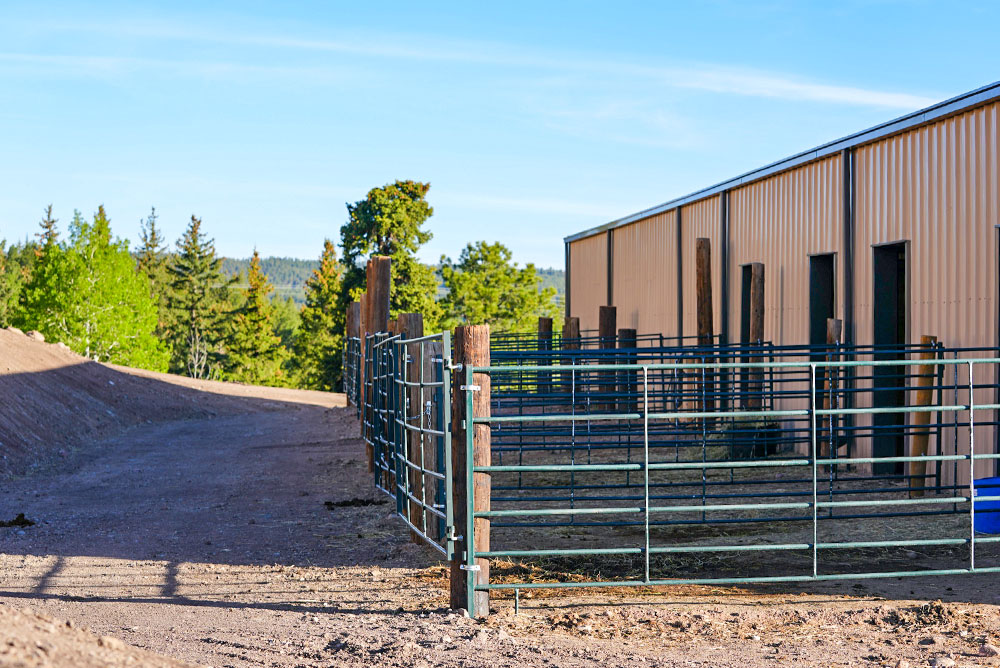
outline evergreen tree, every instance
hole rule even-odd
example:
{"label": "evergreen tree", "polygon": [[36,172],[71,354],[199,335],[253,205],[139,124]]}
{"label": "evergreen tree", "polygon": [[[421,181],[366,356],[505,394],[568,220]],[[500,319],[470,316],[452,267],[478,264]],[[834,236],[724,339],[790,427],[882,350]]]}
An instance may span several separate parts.
{"label": "evergreen tree", "polygon": [[226,303],[231,282],[221,273],[221,261],[216,255],[214,240],[206,238],[201,229],[202,221],[193,215],[184,235],[177,241],[177,251],[170,260],[168,267],[167,315],[164,328],[171,352],[170,370],[197,378],[204,378],[218,375],[223,367],[225,334],[222,319],[227,312]]}
{"label": "evergreen tree", "polygon": [[[40,242],[36,254],[39,256],[56,244],[58,243],[58,232],[56,226],[58,220],[52,217],[52,211],[53,207],[51,204],[46,207],[45,216],[39,224],[43,231],[36,234]],[[78,210],[74,215],[75,218],[79,218]]]}
{"label": "evergreen tree", "polygon": [[80,354],[95,360],[157,370],[165,370],[167,357],[160,342],[154,336],[157,317],[157,306],[150,296],[148,279],[137,270],[126,241],[112,238],[109,220],[102,205],[89,223],[77,213],[71,225],[69,243],[63,248],[51,237],[43,242],[32,280],[26,288],[21,317],[24,325],[41,331],[48,339],[61,341]]}
{"label": "evergreen tree", "polygon": [[537,318],[541,316],[557,317],[559,309],[554,288],[541,288],[541,279],[531,263],[520,269],[512,260],[512,252],[499,242],[491,244],[482,241],[465,246],[458,263],[453,263],[447,258],[442,257],[441,275],[448,292],[441,301],[445,312],[444,325],[448,328],[468,324],[489,324],[497,331],[532,331],[537,325]]}
{"label": "evergreen tree", "polygon": [[434,211],[425,198],[430,185],[413,181],[398,181],[370,190],[365,199],[348,206],[349,220],[340,229],[346,269],[338,308],[344,312],[348,303],[365,290],[365,263],[370,255],[386,255],[391,257],[392,282],[390,296],[391,317],[407,312],[422,313],[426,329],[435,330],[440,313],[435,298],[437,285],[433,268],[419,262],[416,257],[418,249],[432,238],[432,234],[422,228]]}
{"label": "evergreen tree", "polygon": [[312,389],[333,391],[341,385],[342,371],[344,310],[340,308],[339,299],[341,292],[342,270],[336,259],[336,248],[330,240],[325,240],[319,266],[306,282],[306,304],[301,311],[301,324],[295,346],[296,361],[300,385]]}
{"label": "evergreen tree", "polygon": [[158,217],[153,206],[149,215],[144,221],[140,221],[140,238],[141,244],[137,251],[137,267],[149,278],[152,296],[159,308],[159,317],[157,329],[158,336],[165,339],[167,324],[169,317],[169,306],[167,302],[168,291],[170,286],[167,251],[165,241],[161,231],[157,226]]}
{"label": "evergreen tree", "polygon": [[167,285],[167,255],[165,241],[161,232],[156,223],[158,218],[154,206],[145,221],[140,221],[140,235],[141,245],[138,250],[137,257],[138,268],[149,278],[154,295],[158,296],[163,294]]}
{"label": "evergreen tree", "polygon": [[[34,249],[35,259],[30,276],[20,292],[18,308],[13,318],[14,324],[23,329],[36,329],[40,331],[53,331],[61,315],[67,311],[72,295],[66,294],[61,284],[68,270],[66,264],[68,259],[66,250],[58,240],[57,221],[52,216],[52,205],[46,208],[44,219],[39,224],[41,231],[35,235],[39,240]],[[76,209],[70,228],[76,229],[84,224],[81,213]]]}
{"label": "evergreen tree", "polygon": [[247,274],[247,286],[243,292],[245,299],[243,306],[235,313],[231,323],[231,330],[228,342],[227,377],[233,380],[257,385],[282,385],[285,379],[282,367],[287,353],[275,328],[275,310],[269,296],[274,289],[261,269],[260,258],[255,249]]}

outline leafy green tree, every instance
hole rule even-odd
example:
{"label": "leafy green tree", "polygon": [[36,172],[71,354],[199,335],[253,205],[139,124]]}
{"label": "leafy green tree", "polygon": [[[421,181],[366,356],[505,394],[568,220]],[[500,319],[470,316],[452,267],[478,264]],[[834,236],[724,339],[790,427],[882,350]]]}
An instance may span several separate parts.
{"label": "leafy green tree", "polygon": [[341,287],[343,272],[337,261],[335,245],[329,240],[325,240],[319,266],[306,282],[306,304],[301,313],[301,326],[296,340],[295,351],[299,383],[304,387],[332,392],[340,386],[342,375],[342,354],[344,319],[344,311],[340,306]]}
{"label": "leafy green tree", "polygon": [[287,353],[276,330],[275,308],[269,296],[274,289],[261,269],[260,257],[255,249],[247,275],[247,287],[243,291],[245,299],[243,307],[234,314],[231,323],[231,330],[228,343],[227,376],[231,380],[260,385],[280,385],[285,383],[285,375],[282,367]]}
{"label": "leafy green tree", "polygon": [[166,370],[167,354],[154,334],[157,320],[157,306],[150,295],[148,278],[137,270],[126,240],[112,238],[109,220],[102,205],[90,223],[77,213],[70,227],[69,242],[64,249],[52,238],[44,239],[33,279],[39,274],[39,265],[43,265],[46,280],[32,283],[24,301],[23,324],[39,330],[50,340],[60,340],[78,353],[95,360],[157,370]]}
{"label": "leafy green tree", "polygon": [[5,241],[0,241],[0,327],[6,327],[12,324],[17,315],[20,296],[22,290],[30,275],[35,258],[35,244],[15,244],[8,247]]}
{"label": "leafy green tree", "polygon": [[512,252],[499,242],[491,244],[482,241],[466,246],[456,263],[442,256],[441,274],[447,293],[440,302],[445,312],[444,325],[448,328],[469,324],[489,324],[497,331],[533,331],[537,326],[537,318],[541,316],[557,317],[559,309],[554,288],[541,288],[541,279],[531,263],[520,269],[512,260]]}
{"label": "leafy green tree", "polygon": [[167,313],[163,332],[171,350],[170,370],[197,378],[217,377],[223,369],[225,353],[223,320],[229,310],[226,306],[232,280],[225,278],[221,271],[221,261],[216,255],[214,240],[208,239],[201,229],[202,221],[193,215],[188,227],[177,243],[177,250],[168,263],[169,288],[166,296]]}
{"label": "leafy green tree", "polygon": [[365,199],[347,205],[350,220],[341,227],[341,237],[346,271],[343,282],[339,307],[342,312],[349,302],[365,290],[365,262],[371,255],[386,255],[392,258],[392,283],[390,295],[390,311],[393,318],[399,313],[412,312],[422,313],[426,329],[436,329],[440,311],[435,300],[436,284],[433,268],[419,262],[415,254],[433,235],[422,227],[434,212],[425,198],[430,184],[398,180],[394,183],[371,189]]}

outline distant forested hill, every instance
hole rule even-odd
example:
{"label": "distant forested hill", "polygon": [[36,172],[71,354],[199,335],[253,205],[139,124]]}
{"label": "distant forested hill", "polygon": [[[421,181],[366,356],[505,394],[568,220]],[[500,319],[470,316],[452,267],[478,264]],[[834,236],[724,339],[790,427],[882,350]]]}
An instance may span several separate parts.
{"label": "distant forested hill", "polygon": [[[318,265],[318,261],[290,258],[268,257],[262,259],[262,269],[275,287],[277,296],[284,298],[292,297],[298,305],[304,304],[304,290],[306,280]],[[560,299],[564,296],[564,270],[538,268],[538,273],[542,279],[542,287],[555,287]],[[222,258],[224,272],[230,276],[245,273],[249,265],[249,259]],[[439,276],[439,295],[442,293]]]}
{"label": "distant forested hill", "polygon": [[[318,261],[290,258],[268,257],[262,259],[261,264],[264,272],[275,287],[276,295],[282,298],[292,297],[296,303],[300,305],[304,303],[304,295],[305,283],[307,279],[318,265]],[[232,276],[245,273],[249,265],[249,258],[244,259],[222,258],[222,269],[227,275]]]}

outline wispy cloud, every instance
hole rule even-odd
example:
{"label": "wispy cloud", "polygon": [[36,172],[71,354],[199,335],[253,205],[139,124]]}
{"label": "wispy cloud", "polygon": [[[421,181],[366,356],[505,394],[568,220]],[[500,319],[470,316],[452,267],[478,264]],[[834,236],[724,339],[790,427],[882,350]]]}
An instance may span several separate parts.
{"label": "wispy cloud", "polygon": [[535,50],[519,45],[491,42],[448,41],[439,38],[384,33],[321,39],[290,35],[274,35],[228,30],[205,30],[177,24],[124,21],[119,23],[46,25],[45,28],[73,32],[96,32],[113,36],[275,49],[300,52],[344,54],[366,58],[451,63],[458,65],[491,65],[540,71],[597,73],[640,80],[654,85],[738,96],[912,110],[933,104],[938,98],[912,93],[871,89],[812,80],[787,73],[753,70],[721,64],[691,63],[648,65],[610,57],[598,59],[574,53]]}
{"label": "wispy cloud", "polygon": [[361,74],[358,69],[329,65],[306,66],[296,65],[267,65],[221,60],[189,59],[169,59],[126,56],[61,55],[7,52],[0,52],[0,65],[34,71],[41,70],[66,74],[110,77],[154,71],[180,76],[190,76],[212,79],[229,79],[240,76],[269,77],[306,79],[312,82],[346,81],[359,78]]}

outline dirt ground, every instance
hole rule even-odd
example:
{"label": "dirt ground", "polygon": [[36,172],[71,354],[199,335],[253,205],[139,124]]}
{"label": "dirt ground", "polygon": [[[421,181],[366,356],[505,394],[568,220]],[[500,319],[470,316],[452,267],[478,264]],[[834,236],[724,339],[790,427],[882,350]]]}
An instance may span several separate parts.
{"label": "dirt ground", "polygon": [[[34,525],[0,528],[0,666],[181,665],[185,662],[218,667],[277,666],[728,666],[933,665],[1000,666],[989,645],[1000,645],[1000,593],[995,575],[877,580],[763,588],[683,587],[522,594],[520,614],[514,615],[510,597],[495,596],[493,616],[481,623],[448,610],[444,570],[435,551],[412,544],[390,507],[374,495],[355,421],[342,396],[186,381],[102,366],[139,387],[150,384],[178,409],[149,422],[139,419],[75,437],[71,422],[58,426],[67,432],[50,458],[0,482],[0,522],[22,514]],[[13,384],[0,384],[0,414],[8,407]],[[170,384],[190,397],[187,415]]]}

